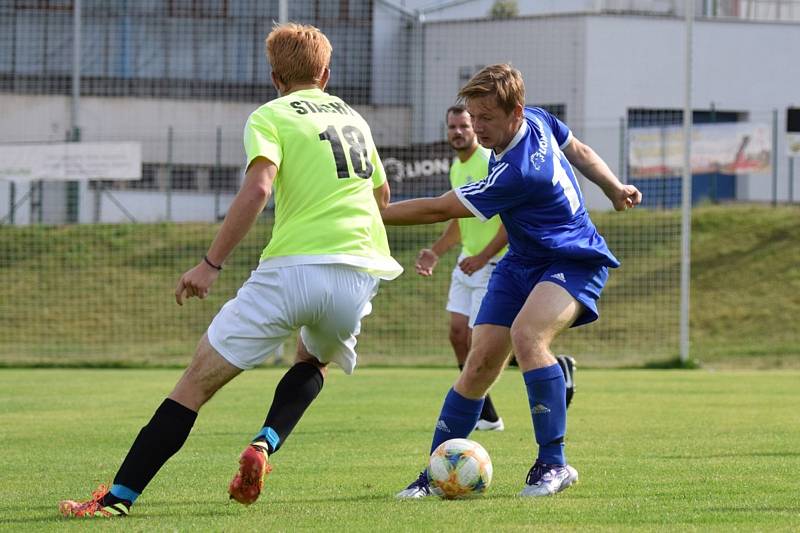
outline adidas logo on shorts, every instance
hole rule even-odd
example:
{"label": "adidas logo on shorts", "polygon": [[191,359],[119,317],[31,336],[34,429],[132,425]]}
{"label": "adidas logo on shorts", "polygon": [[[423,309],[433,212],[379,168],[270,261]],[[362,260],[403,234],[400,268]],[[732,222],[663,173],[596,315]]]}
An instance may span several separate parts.
{"label": "adidas logo on shorts", "polygon": [[553,274],[549,277],[554,278],[564,283],[566,282],[565,277],[565,276],[563,273],[559,272],[560,273]]}

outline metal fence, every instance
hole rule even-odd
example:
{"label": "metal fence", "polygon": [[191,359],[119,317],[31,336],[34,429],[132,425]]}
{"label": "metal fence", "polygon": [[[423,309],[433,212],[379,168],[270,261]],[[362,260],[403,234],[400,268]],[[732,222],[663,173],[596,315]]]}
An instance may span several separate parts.
{"label": "metal fence", "polygon": [[[682,2],[565,2],[559,12],[529,12],[528,2],[518,2],[517,12],[492,11],[488,2],[445,2],[417,10],[413,3],[372,0],[310,1],[200,0],[2,0],[0,14],[0,146],[13,147],[36,143],[132,141],[142,146],[140,180],[31,181],[0,172],[0,282],[8,290],[0,302],[0,361],[22,363],[159,364],[185,361],[211,317],[245,277],[269,237],[271,211],[238,250],[209,303],[178,311],[171,305],[171,283],[201,255],[235,193],[243,173],[242,127],[250,111],[274,96],[262,42],[283,5],[290,19],[319,26],[334,46],[329,91],[349,101],[370,122],[396,198],[438,194],[448,189],[447,173],[453,153],[444,141],[444,113],[462,83],[486,63],[512,61],[526,76],[529,104],[548,107],[607,160],[621,178],[644,190],[646,211],[623,216],[610,213],[601,193],[587,181],[582,190],[598,224],[624,265],[613,275],[602,301],[603,319],[564,337],[558,347],[597,365],[631,364],[674,357],[679,351],[681,152],[683,66],[675,51],[683,45]],[[798,49],[798,2],[713,2],[695,3],[695,57],[693,194],[695,202],[796,202],[795,179],[784,123],[800,73],[773,68]],[[391,230],[392,248],[407,269],[402,280],[385,284],[361,340],[364,361],[391,364],[449,364],[445,296],[455,253],[443,263],[432,281],[415,277],[412,265],[416,252],[436,239],[441,226]],[[743,90],[741,82],[771,73],[769,90]],[[732,68],[746,62],[748,74]],[[635,340],[623,333],[635,326]]]}

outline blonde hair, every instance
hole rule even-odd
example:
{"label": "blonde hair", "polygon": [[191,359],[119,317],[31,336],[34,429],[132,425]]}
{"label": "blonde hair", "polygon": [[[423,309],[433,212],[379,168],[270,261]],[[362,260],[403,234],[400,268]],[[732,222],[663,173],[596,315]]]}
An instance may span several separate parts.
{"label": "blonde hair", "polygon": [[329,39],[315,26],[292,23],[274,24],[272,30],[265,40],[267,55],[273,72],[280,81],[290,86],[301,83],[320,83],[323,69],[329,66],[332,49]]}
{"label": "blonde hair", "polygon": [[521,73],[509,64],[494,64],[483,68],[470,79],[460,90],[458,94],[459,98],[466,101],[471,98],[477,98],[494,95],[500,108],[509,114],[518,104],[524,106],[525,100],[525,88]]}

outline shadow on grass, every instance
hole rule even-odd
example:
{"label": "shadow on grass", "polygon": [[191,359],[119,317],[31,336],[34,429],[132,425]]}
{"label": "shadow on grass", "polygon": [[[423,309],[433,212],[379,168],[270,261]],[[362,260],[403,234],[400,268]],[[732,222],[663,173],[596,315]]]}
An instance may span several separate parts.
{"label": "shadow on grass", "polygon": [[656,369],[698,369],[702,368],[702,363],[696,359],[689,359],[686,361],[682,361],[679,356],[663,360],[659,360],[646,362],[642,365],[633,367],[631,368]]}
{"label": "shadow on grass", "polygon": [[730,512],[741,513],[751,513],[755,512],[762,513],[796,513],[800,510],[800,506],[794,507],[760,507],[747,505],[749,506],[738,506],[716,507],[711,507],[704,510],[714,512],[721,512],[726,513]]}
{"label": "shadow on grass", "polygon": [[697,456],[680,455],[662,456],[655,456],[660,459],[679,460],[696,460],[719,459],[730,458],[753,457],[800,457],[800,452],[753,452],[751,453],[733,453],[717,454]]}

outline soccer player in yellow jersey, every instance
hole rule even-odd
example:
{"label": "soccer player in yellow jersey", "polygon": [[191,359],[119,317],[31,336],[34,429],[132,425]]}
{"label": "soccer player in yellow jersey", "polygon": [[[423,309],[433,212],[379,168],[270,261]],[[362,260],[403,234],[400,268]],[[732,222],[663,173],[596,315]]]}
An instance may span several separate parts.
{"label": "soccer player in yellow jersey", "polygon": [[260,264],[234,297],[222,307],[201,339],[194,358],[174,388],[136,438],[110,488],[100,487],[88,502],[62,501],[60,513],[74,517],[127,516],[132,504],[163,465],[184,444],[200,408],[228,381],[261,362],[299,328],[300,334],[295,362],[278,384],[264,425],[239,457],[239,470],[229,485],[230,497],[246,505],[256,501],[270,468],[268,456],[278,450],[321,389],[329,362],[335,362],[349,375],[356,365],[355,345],[361,319],[369,313],[380,279],[395,279],[403,269],[391,256],[379,209],[389,204],[389,187],[367,122],[343,100],[324,92],[330,75],[331,46],[326,36],[314,27],[289,23],[275,26],[266,41],[272,81],[281,96],[254,111],[245,126],[244,141],[248,164],[244,182],[207,253],[198,264],[181,276],[174,294],[178,304],[191,297],[204,298],[219,275],[226,258],[254,224],[274,189],[276,209],[272,238],[262,254]]}

